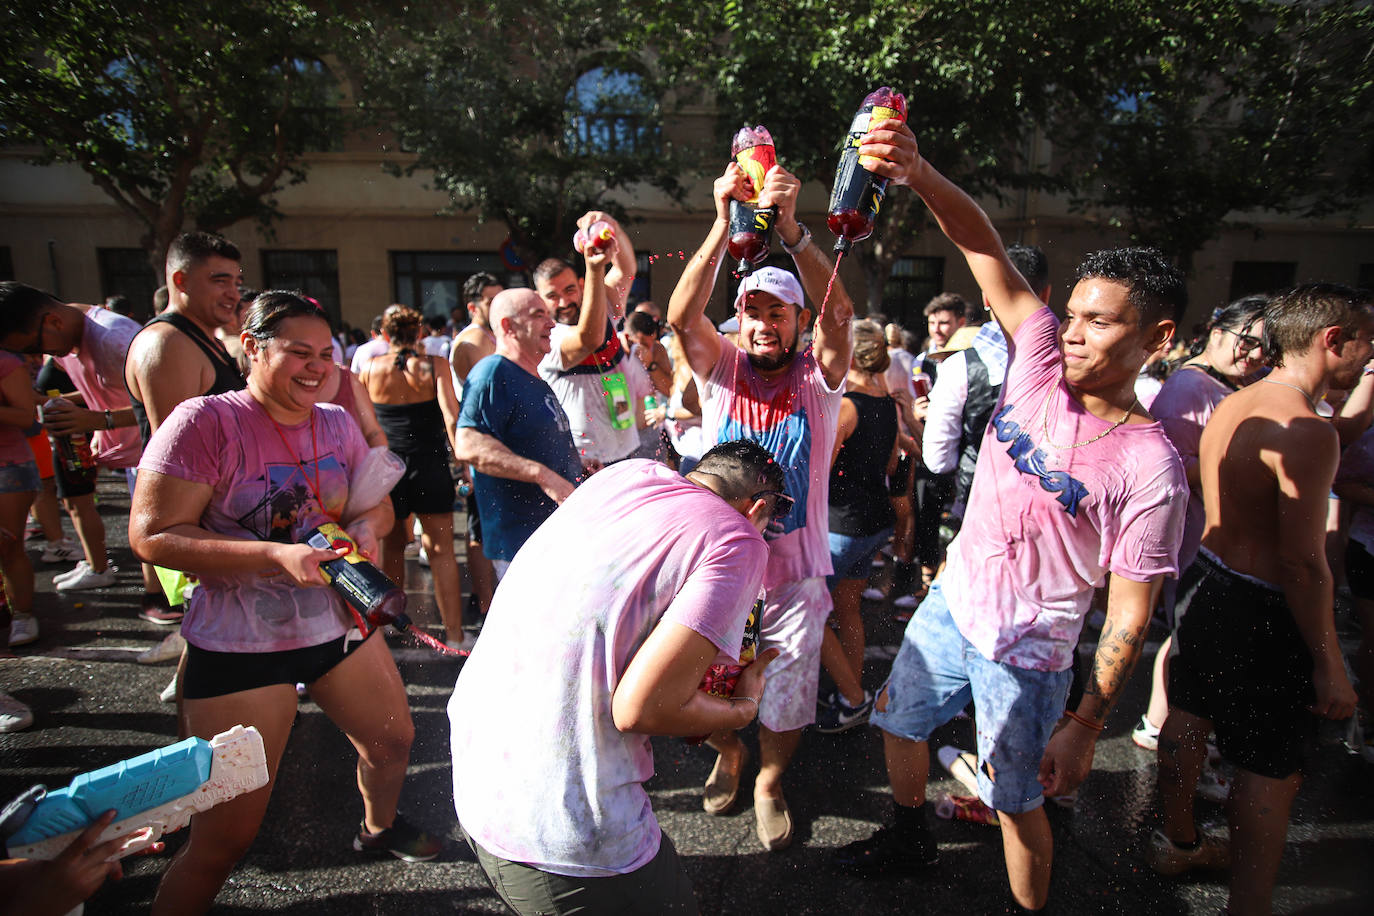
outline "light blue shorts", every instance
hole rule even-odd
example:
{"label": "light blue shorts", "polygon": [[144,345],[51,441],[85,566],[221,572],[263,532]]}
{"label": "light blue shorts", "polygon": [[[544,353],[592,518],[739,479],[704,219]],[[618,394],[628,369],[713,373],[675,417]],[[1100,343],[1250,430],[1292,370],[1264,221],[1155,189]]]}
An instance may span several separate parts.
{"label": "light blue shorts", "polygon": [[852,536],[832,532],[828,532],[828,541],[834,573],[826,578],[828,588],[833,589],[840,579],[867,579],[870,572],[870,562],[873,556],[892,534],[893,529],[889,527],[875,534],[863,536]]}
{"label": "light blue shorts", "polygon": [[926,741],[933,731],[950,720],[972,699],[976,707],[979,796],[983,802],[996,810],[1014,814],[1030,811],[1044,804],[1038,776],[1040,764],[1054,726],[1063,715],[1072,672],[1046,672],[1019,668],[985,659],[958,631],[937,582],[908,625],[885,688],[888,696],[885,710],[872,712],[871,722],[888,733],[915,741]]}

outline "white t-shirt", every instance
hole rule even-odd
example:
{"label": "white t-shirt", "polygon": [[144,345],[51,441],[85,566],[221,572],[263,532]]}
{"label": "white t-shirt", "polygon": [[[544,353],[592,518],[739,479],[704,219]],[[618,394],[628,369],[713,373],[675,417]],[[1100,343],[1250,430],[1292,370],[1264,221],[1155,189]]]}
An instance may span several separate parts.
{"label": "white t-shirt", "polygon": [[[550,385],[568,417],[577,449],[584,463],[595,461],[607,464],[627,457],[638,449],[640,442],[637,422],[622,430],[613,425],[601,373],[566,374],[571,367],[563,362],[561,342],[578,331],[575,326],[558,324],[551,334],[552,350],[539,363],[539,374]],[[653,392],[652,385],[642,365],[627,352],[622,351],[621,361],[604,375],[624,374],[629,394],[631,415],[637,419],[642,413],[644,398]]]}
{"label": "white t-shirt", "polygon": [[350,369],[355,375],[360,373],[362,367],[373,358],[387,352],[389,345],[385,338],[378,336],[358,346],[350,359]]}
{"label": "white t-shirt", "polygon": [[654,774],[650,738],[617,730],[612,720],[611,697],[634,655],[660,620],[680,624],[709,639],[727,660],[737,660],[745,622],[762,580],[768,546],[743,516],[718,497],[651,460],[629,460],[599,472],[582,484],[520,549],[498,587],[479,642],[461,672],[448,707],[451,729],[455,810],[462,825],[479,844],[497,856],[558,874],[591,877],[625,874],[643,866],[659,852],[660,831],[642,784]]}

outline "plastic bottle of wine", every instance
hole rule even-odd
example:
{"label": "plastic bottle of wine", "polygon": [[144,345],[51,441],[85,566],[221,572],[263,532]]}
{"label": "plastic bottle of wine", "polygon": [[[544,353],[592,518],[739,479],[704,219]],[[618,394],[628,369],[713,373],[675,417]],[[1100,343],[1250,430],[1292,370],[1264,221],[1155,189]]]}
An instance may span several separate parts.
{"label": "plastic bottle of wine", "polygon": [[853,243],[868,238],[872,231],[889,180],[864,169],[858,151],[860,138],[870,131],[870,126],[889,119],[906,121],[907,105],[903,94],[885,86],[872,91],[864,100],[853,120],[844,141],[832,190],[827,222],[837,239],[834,251],[847,252]]}

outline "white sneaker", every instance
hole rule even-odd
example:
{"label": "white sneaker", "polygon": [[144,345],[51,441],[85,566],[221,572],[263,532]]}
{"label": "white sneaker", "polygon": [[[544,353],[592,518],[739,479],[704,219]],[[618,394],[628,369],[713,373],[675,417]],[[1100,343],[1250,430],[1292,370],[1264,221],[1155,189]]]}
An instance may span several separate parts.
{"label": "white sneaker", "polygon": [[1146,716],[1142,715],[1140,720],[1134,728],[1131,735],[1133,742],[1144,750],[1155,751],[1158,747],[1158,740],[1161,728],[1153,725]]}
{"label": "white sneaker", "polygon": [[1202,770],[1194,793],[1200,797],[1217,804],[1225,804],[1227,800],[1231,786],[1231,779],[1210,765],[1206,765]]}
{"label": "white sneaker", "polygon": [[179,632],[173,632],[160,641],[159,644],[139,654],[136,658],[137,662],[143,664],[155,664],[179,658],[185,648],[186,642]]}
{"label": "white sneaker", "polygon": [[862,599],[875,601],[882,600],[886,597],[882,590],[874,587],[868,587],[862,594]]}
{"label": "white sneaker", "polygon": [[26,705],[0,690],[0,733],[7,733],[21,730],[30,726],[33,722],[32,712]]}
{"label": "white sneaker", "polygon": [[83,570],[65,578],[55,586],[58,591],[66,591],[83,590],[108,587],[116,584],[117,578],[113,569],[108,567],[103,572],[97,572],[88,565]]}
{"label": "white sneaker", "polygon": [[171,680],[164,689],[160,692],[159,697],[160,701],[165,703],[174,702],[176,697],[176,686],[177,682],[175,674]]}
{"label": "white sneaker", "polygon": [[80,543],[70,538],[65,537],[58,541],[47,543],[41,555],[40,560],[45,563],[69,562],[77,561],[85,558],[84,551]]}
{"label": "white sneaker", "polygon": [[72,569],[54,575],[53,580],[54,585],[59,585],[66,580],[80,574],[85,570],[90,569],[89,561],[82,559]]}
{"label": "white sneaker", "polygon": [[16,615],[12,618],[8,646],[13,647],[25,645],[36,641],[39,637],[39,625],[37,619],[32,615]]}

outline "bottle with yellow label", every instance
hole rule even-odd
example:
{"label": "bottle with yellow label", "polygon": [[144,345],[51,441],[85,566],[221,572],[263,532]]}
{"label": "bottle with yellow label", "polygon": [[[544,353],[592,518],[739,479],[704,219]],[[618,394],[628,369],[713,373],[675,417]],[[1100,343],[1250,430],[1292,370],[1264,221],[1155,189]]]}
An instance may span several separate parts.
{"label": "bottle with yellow label", "polygon": [[903,94],[885,86],[875,90],[866,97],[854,118],[844,140],[833,186],[827,220],[827,224],[837,238],[835,252],[847,252],[853,243],[868,238],[874,228],[876,218],[889,180],[866,170],[857,151],[862,137],[875,125],[889,119],[905,121],[907,117],[907,104]]}
{"label": "bottle with yellow label", "polygon": [[311,547],[334,550],[345,547],[350,550],[346,555],[321,564],[321,572],[326,582],[373,628],[388,625],[404,631],[411,623],[405,612],[407,601],[406,593],[359,552],[356,543],[341,526],[333,522],[325,522],[308,531],[303,540]]}

